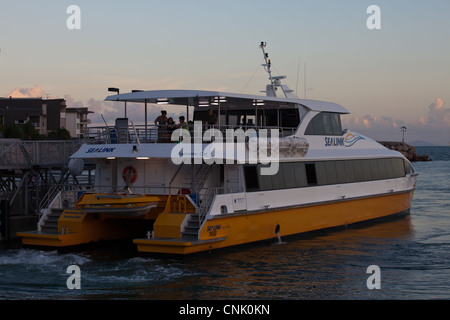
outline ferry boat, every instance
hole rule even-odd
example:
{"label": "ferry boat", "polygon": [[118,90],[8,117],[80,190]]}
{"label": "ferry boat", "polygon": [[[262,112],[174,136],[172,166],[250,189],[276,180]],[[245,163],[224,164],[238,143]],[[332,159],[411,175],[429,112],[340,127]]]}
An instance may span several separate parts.
{"label": "ferry boat", "polygon": [[[110,95],[105,100],[144,104],[147,111],[147,104],[162,104],[168,111],[173,105],[186,107],[186,123],[169,133],[167,124],[137,126],[129,125],[127,119],[117,119],[115,127],[91,128],[90,139],[71,157],[72,167],[82,167],[84,162],[95,163],[95,186],[91,189],[74,192],[73,205],[64,205],[64,190],[50,198],[48,207],[42,211],[37,231],[18,233],[24,244],[55,247],[66,247],[105,240],[132,238],[139,252],[176,254],[183,255],[267,240],[409,213],[417,178],[411,163],[400,153],[386,148],[368,137],[342,128],[340,115],[349,114],[348,110],[335,103],[314,100],[298,99],[288,87],[281,82],[284,76],[272,76],[271,63],[265,50],[265,43],[260,43],[265,61],[263,65],[269,75],[270,83],[266,86],[265,95],[255,95],[193,90],[165,90],[141,91]],[[189,111],[193,109],[192,119]]]}

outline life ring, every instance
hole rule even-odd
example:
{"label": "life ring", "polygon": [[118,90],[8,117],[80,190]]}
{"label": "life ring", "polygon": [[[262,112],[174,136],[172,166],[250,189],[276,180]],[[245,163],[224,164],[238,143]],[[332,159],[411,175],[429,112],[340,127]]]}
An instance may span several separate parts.
{"label": "life ring", "polygon": [[134,183],[137,178],[137,171],[135,167],[131,166],[128,166],[124,168],[122,172],[122,176],[125,182],[130,183]]}

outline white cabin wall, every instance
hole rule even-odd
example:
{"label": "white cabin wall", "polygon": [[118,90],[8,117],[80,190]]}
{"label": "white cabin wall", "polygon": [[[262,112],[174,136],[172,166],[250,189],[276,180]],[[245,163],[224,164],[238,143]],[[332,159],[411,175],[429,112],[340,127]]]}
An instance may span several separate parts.
{"label": "white cabin wall", "polygon": [[245,190],[245,185],[243,169],[243,165],[235,164],[227,164],[229,165],[225,165],[224,174],[224,186],[226,191],[231,193],[244,192]]}
{"label": "white cabin wall", "polygon": [[107,160],[99,160],[97,161],[96,162],[95,179],[94,186],[95,184],[95,189],[99,192],[108,192],[112,190],[113,184],[113,169],[111,161]]}

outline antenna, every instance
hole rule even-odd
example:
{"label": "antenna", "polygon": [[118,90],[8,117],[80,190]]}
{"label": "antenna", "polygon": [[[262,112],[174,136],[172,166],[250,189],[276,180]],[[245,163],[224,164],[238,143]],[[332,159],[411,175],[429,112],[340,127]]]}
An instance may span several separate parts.
{"label": "antenna", "polygon": [[271,62],[269,58],[268,60],[268,55],[265,51],[264,49],[266,46],[266,42],[261,42],[260,47],[262,51],[264,56],[265,64],[262,64],[269,75],[270,84],[266,85],[266,95],[269,96],[276,97],[276,91],[279,86],[282,90],[286,98],[295,98],[297,97],[293,94],[293,90],[290,90],[286,85],[282,84],[280,80],[284,79],[287,77],[285,76],[276,76],[272,77],[271,70]]}
{"label": "antenna", "polygon": [[304,63],[304,99],[306,99],[306,63]]}
{"label": "antenna", "polygon": [[300,55],[298,61],[297,76],[296,89],[295,93],[298,98],[298,93],[297,95],[298,89],[298,82],[299,76],[300,60]]}
{"label": "antenna", "polygon": [[270,67],[271,67],[271,62],[269,58],[268,60],[268,53],[266,53],[264,49],[266,46],[266,42],[261,42],[260,47],[263,53],[264,58],[265,62],[266,63],[262,65],[269,74],[269,78],[273,86],[274,82],[272,78]]}

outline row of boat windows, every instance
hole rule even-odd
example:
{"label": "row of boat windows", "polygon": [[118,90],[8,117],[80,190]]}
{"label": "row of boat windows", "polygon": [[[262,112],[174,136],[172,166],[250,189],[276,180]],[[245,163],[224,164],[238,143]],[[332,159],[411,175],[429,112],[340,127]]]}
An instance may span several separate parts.
{"label": "row of boat windows", "polygon": [[[255,126],[253,125],[261,126],[294,128],[298,127],[300,120],[299,113],[297,108],[283,108],[279,109],[263,109],[256,111],[255,109],[241,110],[220,110],[220,123],[223,125],[227,125],[232,127],[247,126]],[[207,121],[209,117],[207,111],[195,111],[194,116],[194,121]],[[217,111],[213,111],[216,115],[217,115]]]}
{"label": "row of boat windows", "polygon": [[403,177],[408,173],[412,173],[413,169],[409,163],[399,158],[385,158],[381,159],[367,159],[311,162],[280,162],[278,172],[273,175],[261,175],[261,165],[252,165],[244,166],[244,172],[247,191],[259,191],[283,189],[325,185],[340,184],[378,180],[398,178]]}
{"label": "row of boat windows", "polygon": [[[221,120],[220,123],[231,126],[249,126],[253,125],[262,126],[275,126],[291,128],[296,128],[300,122],[300,118],[298,110],[294,108],[280,109],[265,109],[257,111],[255,110],[221,110],[220,115]],[[304,135],[337,135],[341,136],[343,132],[341,122],[340,114],[331,112],[321,112],[315,115],[308,125]],[[194,120],[207,121],[208,117],[207,111],[196,111],[194,114]]]}

